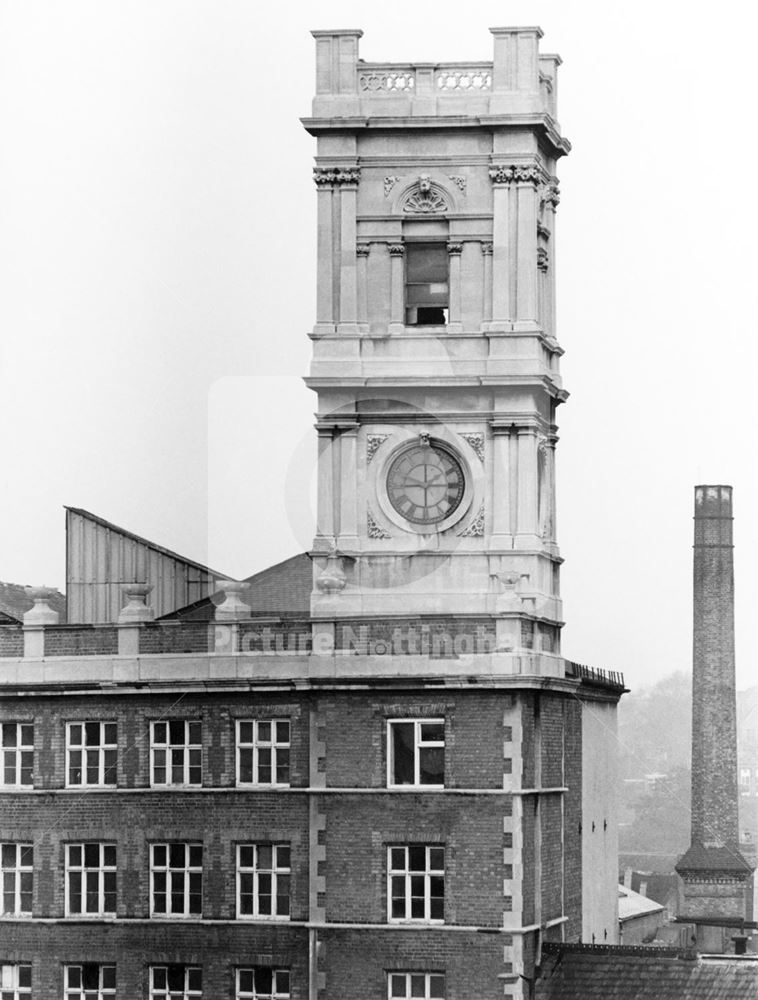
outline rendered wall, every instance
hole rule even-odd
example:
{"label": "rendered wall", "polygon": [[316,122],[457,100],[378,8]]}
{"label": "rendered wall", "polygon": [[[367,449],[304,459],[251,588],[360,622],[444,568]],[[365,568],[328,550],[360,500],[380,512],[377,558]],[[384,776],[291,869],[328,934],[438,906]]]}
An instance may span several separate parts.
{"label": "rendered wall", "polygon": [[618,936],[618,846],[616,789],[617,785],[617,705],[594,701],[582,703],[582,718],[582,939],[584,943],[616,944]]}

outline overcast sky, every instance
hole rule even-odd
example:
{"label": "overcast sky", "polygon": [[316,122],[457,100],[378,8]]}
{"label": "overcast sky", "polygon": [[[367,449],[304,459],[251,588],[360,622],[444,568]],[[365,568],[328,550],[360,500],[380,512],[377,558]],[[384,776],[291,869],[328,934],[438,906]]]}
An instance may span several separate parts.
{"label": "overcast sky", "polygon": [[569,401],[559,412],[559,539],[562,546],[567,656],[624,673],[633,687],[690,664],[692,504],[694,483],[731,483],[735,488],[739,683],[758,683],[755,636],[758,491],[751,401],[756,360],[754,133],[756,90],[752,56],[758,17],[748,4],[565,2],[362,4],[333,2],[265,5],[246,0],[0,1],[0,402],[3,422],[0,580],[64,586],[64,504],[80,506],[231,575],[245,576],[311,545],[312,394],[303,386],[315,313],[315,196],[310,173],[315,144],[297,120],[309,114],[315,76],[312,28],[362,27],[361,57],[396,62],[490,59],[492,24],[541,24],[543,51],[562,54],[558,113],[574,152],[559,164],[562,198],[558,214],[559,335]]}

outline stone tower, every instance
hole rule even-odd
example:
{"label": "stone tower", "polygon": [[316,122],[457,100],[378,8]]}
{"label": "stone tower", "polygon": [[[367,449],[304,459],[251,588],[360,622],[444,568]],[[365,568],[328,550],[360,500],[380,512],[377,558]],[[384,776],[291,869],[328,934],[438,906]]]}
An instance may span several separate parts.
{"label": "stone tower", "polygon": [[727,951],[729,938],[744,921],[752,919],[751,869],[739,850],[734,623],[734,586],[732,524],[732,488],[724,485],[704,485],[695,487],[694,540],[692,791],[691,846],[675,867],[682,879],[683,901],[680,919],[695,925],[698,946],[702,951]]}
{"label": "stone tower", "polygon": [[317,32],[317,92],[306,128],[318,139],[317,166],[319,253],[318,302],[309,385],[318,393],[319,488],[312,613],[326,618],[417,613],[488,615],[497,618],[499,648],[559,651],[562,620],[555,521],[554,460],[557,406],[567,397],[561,385],[554,313],[555,210],[558,203],[556,160],[570,150],[555,121],[558,56],[539,54],[539,28],[493,28],[494,61],[445,66],[368,64],[358,60],[359,31]]}

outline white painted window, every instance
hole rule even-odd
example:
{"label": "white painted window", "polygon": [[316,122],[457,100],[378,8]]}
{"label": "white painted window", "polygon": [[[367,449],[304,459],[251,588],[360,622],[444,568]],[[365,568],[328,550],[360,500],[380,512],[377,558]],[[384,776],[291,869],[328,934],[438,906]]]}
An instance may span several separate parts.
{"label": "white painted window", "polygon": [[290,721],[285,719],[269,719],[265,720],[238,720],[236,726],[237,770],[237,785],[245,785],[288,786],[290,778]]}
{"label": "white painted window", "polygon": [[200,843],[171,842],[151,845],[150,859],[151,895],[151,917],[171,916],[189,917],[202,915],[202,879],[203,849]]}
{"label": "white painted window", "polygon": [[0,965],[0,1000],[31,1000],[32,994],[32,969],[31,964],[17,964],[5,963]]}
{"label": "white painted window", "polygon": [[78,786],[96,787],[101,786],[115,786],[117,781],[117,724],[113,722],[77,722],[67,724],[67,759],[66,782],[69,787]]}
{"label": "white painted window", "polygon": [[115,915],[117,903],[116,884],[116,845],[99,843],[66,844],[66,915],[71,916],[77,915],[98,916]]}
{"label": "white painted window", "polygon": [[116,967],[112,965],[103,965],[92,963],[84,963],[75,965],[67,965],[64,969],[64,992],[65,1000],[110,1000],[116,996]]}
{"label": "white painted window", "polygon": [[253,843],[237,845],[237,916],[242,919],[290,919],[290,884],[291,872],[290,845],[286,843]]}
{"label": "white painted window", "polygon": [[152,966],[150,970],[150,1000],[192,1000],[202,997],[202,971],[200,967],[177,965],[165,965],[163,966]]}
{"label": "white painted window", "polygon": [[236,989],[235,1000],[290,1000],[290,975],[289,970],[265,967],[239,968],[236,974]]}
{"label": "white painted window", "polygon": [[0,776],[0,782],[5,786],[31,786],[33,782],[34,744],[34,723],[0,723],[0,742],[2,746],[2,772]]}
{"label": "white painted window", "polygon": [[388,847],[388,916],[390,922],[422,921],[427,922],[444,922],[444,847],[419,844]]}
{"label": "white painted window", "polygon": [[410,972],[393,972],[388,974],[389,1000],[444,1000],[445,994],[445,975],[438,973]]}
{"label": "white painted window", "polygon": [[388,721],[388,787],[417,786],[444,787],[444,719],[398,719]]}
{"label": "white painted window", "polygon": [[151,724],[151,782],[153,786],[198,786],[202,784],[202,723],[198,721],[181,720],[158,721]]}
{"label": "white painted window", "polygon": [[[0,847],[0,872],[2,880],[2,916],[10,916],[31,915],[33,899],[33,848],[32,844],[4,843]],[[0,992],[0,1000],[4,999]]]}

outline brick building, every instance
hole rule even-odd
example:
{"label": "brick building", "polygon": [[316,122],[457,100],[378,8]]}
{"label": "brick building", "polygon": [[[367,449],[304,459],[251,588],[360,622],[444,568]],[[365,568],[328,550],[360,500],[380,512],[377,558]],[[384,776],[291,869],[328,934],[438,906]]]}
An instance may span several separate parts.
{"label": "brick building", "polygon": [[[3,889],[0,955],[0,997],[79,1000],[111,998],[281,1000],[529,998],[543,947],[551,942],[615,943],[617,931],[614,713],[624,680],[561,657],[560,557],[555,535],[555,410],[563,400],[554,317],[555,162],[570,149],[555,120],[557,57],[538,53],[539,28],[493,29],[493,61],[433,66],[370,64],[358,60],[359,31],[316,32],[317,92],[307,130],[318,139],[315,175],[319,208],[318,309],[309,386],[318,394],[319,525],[310,558],[296,557],[243,585],[225,580],[211,599],[206,570],[130,535],[131,551],[181,567],[186,604],[165,610],[172,590],[129,564],[118,528],[73,508],[79,621],[60,626],[40,587],[22,626],[0,626],[0,703],[3,755],[0,819]],[[128,601],[115,620],[102,620],[117,582]],[[84,529],[104,544],[102,559],[81,554]],[[149,606],[151,586],[160,592],[160,619]],[[106,588],[107,600],[92,600],[87,585]]]}

